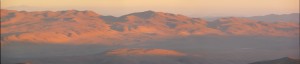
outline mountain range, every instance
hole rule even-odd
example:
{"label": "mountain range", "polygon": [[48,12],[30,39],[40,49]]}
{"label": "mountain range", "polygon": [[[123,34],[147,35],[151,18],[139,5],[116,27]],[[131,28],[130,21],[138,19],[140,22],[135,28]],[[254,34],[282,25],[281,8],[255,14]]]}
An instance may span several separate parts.
{"label": "mountain range", "polygon": [[[195,55],[181,52],[173,50],[161,49],[156,49],[158,48],[153,49],[137,48],[121,48],[119,49],[108,50],[104,52],[91,55],[75,56],[58,57],[38,58],[30,59],[19,61],[17,61],[21,63],[19,64],[87,64],[85,63],[92,64],[196,64],[207,63],[207,61],[214,61],[201,58],[203,56],[199,55]],[[282,58],[273,60],[261,61],[249,63],[250,64],[299,64],[299,60],[286,57]],[[212,64],[214,63],[210,63],[208,64]]]}
{"label": "mountain range", "polygon": [[275,14],[271,14],[263,16],[257,16],[247,17],[247,18],[255,20],[263,21],[268,22],[274,22],[283,21],[287,22],[285,21],[294,22],[299,22],[299,16],[300,18],[299,13],[292,13],[290,14],[280,14],[282,15]]}
{"label": "mountain range", "polygon": [[[276,20],[277,14],[273,22],[273,19],[264,21],[247,17],[224,17],[214,20],[209,20],[201,18],[195,18],[177,14],[162,12],[150,11],[137,12],[124,15],[119,17],[102,15],[89,10],[83,11],[74,10],[54,11],[22,11],[1,9],[1,45],[1,63],[6,64],[24,63],[61,64],[72,64],[76,63],[81,64],[152,64],[197,64],[201,63],[206,64],[245,64],[257,61],[282,57],[298,57],[299,49],[299,21],[289,21],[293,19]],[[293,18],[288,14],[286,15],[278,15],[282,18]],[[265,18],[265,16],[258,16],[254,18]]]}
{"label": "mountain range", "polygon": [[[108,45],[121,44],[125,44],[116,42],[122,41],[137,42],[155,39],[169,38],[172,37],[177,36],[181,37],[194,35],[199,36],[206,35],[229,36],[267,36],[290,37],[297,37],[299,34],[299,24],[296,22],[266,22],[248,19],[249,18],[235,17],[231,17],[221,18],[215,21],[209,22],[204,19],[198,18],[193,18],[178,14],[150,11],[138,12],[125,15],[119,17],[109,16],[105,16],[96,13],[92,11],[79,11],[75,10],[55,11],[34,11],[30,12],[24,11],[9,10],[1,9],[1,43],[12,42],[20,42],[43,43],[55,43],[66,44],[70,43],[74,44],[91,43],[97,43]],[[258,18],[257,16],[252,18]]]}
{"label": "mountain range", "polygon": [[287,57],[282,58],[273,60],[262,61],[250,63],[251,64],[299,64],[300,62],[300,60],[298,59],[294,59]]}
{"label": "mountain range", "polygon": [[[299,14],[300,15],[299,13],[291,13],[289,14],[271,14],[259,16],[255,16],[243,17],[241,18],[246,18],[259,21],[268,22],[299,22],[299,16],[300,18]],[[224,17],[204,17],[206,20],[213,21],[219,19]]]}
{"label": "mountain range", "polygon": [[195,59],[199,57],[199,56],[187,54],[180,52],[172,50],[162,49],[152,49],[134,48],[123,48],[119,49],[109,50],[105,52],[92,55],[78,56],[61,57],[39,58],[34,59],[26,61],[19,61],[22,63],[41,64],[87,64],[85,63],[92,64],[195,64],[200,63],[199,59]]}

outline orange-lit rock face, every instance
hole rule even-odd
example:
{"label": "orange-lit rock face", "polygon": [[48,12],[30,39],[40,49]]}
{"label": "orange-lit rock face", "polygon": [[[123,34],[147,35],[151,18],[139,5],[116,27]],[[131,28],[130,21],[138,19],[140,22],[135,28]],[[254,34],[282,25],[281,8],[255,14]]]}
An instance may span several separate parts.
{"label": "orange-lit rock face", "polygon": [[110,36],[116,33],[117,32],[111,31],[110,32],[109,25],[105,24],[102,20],[98,18],[99,15],[93,12],[89,11],[78,11],[74,10],[62,11],[53,12],[49,11],[26,12],[19,12],[15,11],[5,10],[5,12],[0,11],[3,13],[7,12],[9,14],[14,14],[10,18],[4,18],[7,17],[8,16],[4,14],[2,15],[1,13],[1,18],[5,19],[3,20],[1,19],[1,34],[5,41],[9,41],[30,42],[36,42],[41,43],[39,42],[56,43],[66,43],[71,42],[75,40],[81,39],[79,42],[87,42],[86,39],[82,39],[84,38],[95,38],[99,36]]}
{"label": "orange-lit rock face", "polygon": [[275,36],[294,37],[299,35],[299,24],[291,22],[274,22],[276,23],[261,22],[244,18],[239,18],[233,17],[227,18],[223,18],[213,22],[208,22],[205,20],[197,18],[192,18],[185,16],[177,14],[149,11],[134,13],[126,15],[120,17],[116,17],[102,16],[91,11],[79,11],[75,10],[59,11],[37,11],[31,12],[21,11],[7,10],[1,9],[1,38],[2,36],[1,42],[19,41],[22,42],[34,42],[38,43],[42,42],[51,43],[95,43],[108,44],[112,45],[112,42],[120,41],[124,41],[131,42],[135,40],[143,41],[147,40],[156,39],[166,38],[176,36],[191,36],[196,35],[200,36],[205,35],[233,36]]}
{"label": "orange-lit rock face", "polygon": [[186,54],[178,52],[173,50],[157,49],[147,49],[135,48],[131,49],[125,48],[123,49],[118,49],[106,52],[105,54],[107,55],[120,56],[140,56],[151,55],[166,56],[183,56]]}

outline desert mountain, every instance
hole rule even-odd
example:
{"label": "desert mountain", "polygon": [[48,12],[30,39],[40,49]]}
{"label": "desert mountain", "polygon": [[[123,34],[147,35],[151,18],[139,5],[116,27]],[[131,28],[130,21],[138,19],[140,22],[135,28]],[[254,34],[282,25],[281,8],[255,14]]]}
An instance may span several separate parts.
{"label": "desert mountain", "polygon": [[87,11],[78,11],[74,10],[60,11],[54,12],[48,11],[28,12],[24,11],[14,12],[16,11],[3,10],[4,12],[1,11],[1,18],[5,19],[1,21],[1,33],[2,37],[8,37],[4,39],[6,39],[14,41],[20,41],[27,42],[25,41],[34,42],[51,42],[55,43],[62,42],[67,42],[83,38],[88,38],[86,37],[92,38],[96,36],[105,36],[105,35],[110,33],[114,33],[113,31],[109,31],[109,25],[105,24],[105,22],[98,18],[98,14],[93,13],[95,12]]}
{"label": "desert mountain", "polygon": [[247,17],[247,18],[260,21],[273,22],[281,21],[290,22],[299,22],[299,16],[300,18],[299,14],[300,15],[299,13],[293,13],[289,14],[281,14],[283,15],[272,14],[263,16],[259,16]]}
{"label": "desert mountain", "polygon": [[299,64],[300,62],[299,60],[290,58],[289,57],[285,57],[283,58],[273,60],[263,61],[262,61],[251,63],[249,64]]}
{"label": "desert mountain", "polygon": [[211,28],[213,28],[221,31],[227,34],[232,35],[246,35],[250,36],[257,35],[274,36],[289,36],[298,35],[299,33],[299,25],[297,23],[291,22],[264,22],[253,20],[248,19],[246,18],[230,17],[228,18],[222,18],[217,20],[213,22],[209,22],[208,26]]}
{"label": "desert mountain", "polygon": [[67,10],[65,11],[34,11],[30,12],[24,11],[9,10],[1,9],[1,42],[20,42],[43,43],[71,43],[75,44],[82,43],[98,43],[110,45],[121,44],[126,44],[121,42],[131,42],[127,44],[149,40],[158,39],[168,38],[176,36],[176,37],[189,36],[215,35],[222,36],[275,36],[294,37],[298,37],[295,35],[299,35],[299,24],[292,22],[264,22],[242,18],[232,17],[226,18],[222,18],[216,21],[211,22],[198,18],[191,18],[183,15],[177,14],[168,13],[151,11],[138,12],[125,15],[119,17],[109,16],[105,16],[94,13],[96,12],[88,11]]}
{"label": "desert mountain", "polygon": [[134,48],[121,48],[123,49],[108,50],[108,51],[92,55],[76,56],[67,57],[51,58],[42,58],[27,60],[27,62],[29,61],[34,64],[36,63],[39,64],[41,63],[46,64],[83,64],[87,63],[92,64],[194,64],[201,63],[201,61],[197,61],[198,56],[195,56],[179,52],[173,50],[161,49],[152,49]]}
{"label": "desert mountain", "polygon": [[[300,14],[298,13],[291,13],[289,14],[271,14],[259,16],[256,16],[244,17],[241,18],[247,18],[253,20],[261,21],[266,22],[299,22],[299,16]],[[218,19],[223,18],[225,17],[207,17],[204,19],[211,21],[217,20]]]}
{"label": "desert mountain", "polygon": [[105,53],[105,55],[120,56],[143,56],[151,55],[166,56],[183,56],[186,54],[178,52],[173,50],[157,49],[147,49],[135,48],[131,49],[125,48],[123,49],[118,49],[109,51]]}

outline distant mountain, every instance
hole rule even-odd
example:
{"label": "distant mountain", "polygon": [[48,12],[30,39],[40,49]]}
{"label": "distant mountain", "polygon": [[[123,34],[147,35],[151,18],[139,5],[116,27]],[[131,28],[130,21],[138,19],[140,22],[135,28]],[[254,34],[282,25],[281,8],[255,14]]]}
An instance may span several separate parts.
{"label": "distant mountain", "polygon": [[147,55],[145,56],[149,55],[153,55],[164,56],[183,56],[186,54],[178,52],[173,50],[157,49],[147,49],[135,48],[131,49],[125,48],[123,49],[118,49],[105,52],[105,55],[114,56],[142,56]]}
{"label": "distant mountain", "polygon": [[97,54],[91,55],[77,56],[65,57],[47,58],[42,58],[34,59],[30,60],[29,58],[27,62],[29,62],[29,61],[33,64],[75,64],[87,64],[85,63],[92,64],[198,64],[202,62],[197,60],[198,56],[191,55],[176,51],[172,50],[162,49],[152,49],[134,48],[127,48],[125,49],[121,49],[109,50],[105,52]]}
{"label": "distant mountain", "polygon": [[[283,22],[281,21],[288,22],[299,22],[300,16],[299,18],[299,13],[292,13],[290,14],[280,14],[282,15],[276,14],[272,14],[260,16],[256,16],[246,17],[240,17],[243,18],[247,18],[253,20],[261,21],[266,22]],[[214,21],[221,18],[225,18],[223,17],[205,17],[203,18],[209,21]]]}
{"label": "distant mountain", "polygon": [[[263,22],[255,20],[251,20],[247,18],[240,18],[236,17],[222,18],[212,22],[207,22],[206,20],[198,18],[191,18],[183,15],[177,14],[168,13],[151,11],[138,12],[125,15],[119,17],[109,16],[104,16],[91,11],[79,11],[75,10],[55,11],[31,11],[33,12],[21,11],[9,10],[1,9],[1,42],[19,42],[42,43],[69,44],[95,44],[116,45],[127,45],[140,42],[142,41],[159,39],[175,37],[194,36],[214,35],[221,36],[269,36],[294,37],[298,37],[299,33],[299,24],[294,22]],[[124,40],[127,43],[123,43]]]}
{"label": "distant mountain", "polygon": [[235,35],[244,35],[248,36],[255,35],[275,36],[284,36],[293,35],[297,35],[298,32],[299,34],[298,28],[299,30],[299,25],[297,23],[291,22],[272,22],[274,23],[268,22],[264,22],[253,20],[247,18],[229,17],[227,18],[222,18],[212,22],[209,22],[207,26],[210,28],[216,29],[221,31],[226,34]]}
{"label": "distant mountain", "polygon": [[292,13],[290,14],[281,14],[283,15],[272,14],[263,16],[259,16],[247,17],[247,18],[260,21],[271,22],[285,21],[288,22],[299,22],[300,16],[299,17],[300,14],[298,13]]}
{"label": "distant mountain", "polygon": [[293,59],[286,57],[282,58],[273,60],[263,61],[262,61],[251,63],[249,64],[300,64],[300,60],[299,59],[297,60],[298,59]]}

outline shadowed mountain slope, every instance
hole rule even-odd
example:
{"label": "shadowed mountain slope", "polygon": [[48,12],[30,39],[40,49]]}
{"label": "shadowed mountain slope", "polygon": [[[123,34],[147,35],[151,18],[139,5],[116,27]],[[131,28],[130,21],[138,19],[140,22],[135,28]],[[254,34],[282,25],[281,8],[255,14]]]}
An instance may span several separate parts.
{"label": "shadowed mountain slope", "polygon": [[110,50],[98,54],[81,56],[77,56],[53,58],[41,58],[29,60],[27,62],[29,61],[34,64],[36,63],[39,64],[41,63],[46,64],[87,64],[85,63],[92,64],[195,64],[200,63],[202,62],[197,60],[200,60],[196,58],[200,58],[199,57],[172,50],[162,49],[152,49],[134,48],[123,48],[125,49],[120,49]]}
{"label": "shadowed mountain slope", "polygon": [[[216,21],[212,22],[208,22],[205,20],[198,18],[193,18],[178,14],[150,11],[138,12],[129,14],[119,17],[107,16],[103,16],[91,11],[79,11],[75,10],[57,11],[31,11],[33,12],[21,11],[9,10],[1,9],[1,43],[12,42],[20,42],[43,43],[78,44],[91,44],[98,43],[108,45],[128,45],[130,44],[148,40],[160,39],[173,37],[196,36],[208,35],[229,36],[273,36],[294,37],[298,37],[299,33],[299,24],[292,22],[264,22],[242,18],[232,17],[226,18],[222,18]],[[124,41],[131,43],[119,43]]]}
{"label": "shadowed mountain slope", "polygon": [[286,57],[283,58],[273,60],[263,61],[262,61],[251,63],[249,64],[300,64],[299,58],[297,61],[297,59],[293,59]]}
{"label": "shadowed mountain slope", "polygon": [[262,21],[271,22],[283,21],[288,22],[299,22],[299,16],[300,18],[299,14],[300,15],[299,13],[292,13],[290,14],[283,14],[281,15],[273,14],[262,16],[258,16],[248,17],[246,17],[250,19]]}

